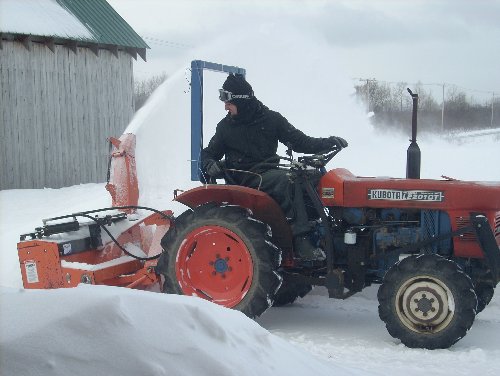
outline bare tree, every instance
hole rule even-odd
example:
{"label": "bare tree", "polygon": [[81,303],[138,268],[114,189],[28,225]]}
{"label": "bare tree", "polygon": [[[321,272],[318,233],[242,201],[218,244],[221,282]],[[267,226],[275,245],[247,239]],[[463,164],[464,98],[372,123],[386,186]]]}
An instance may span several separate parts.
{"label": "bare tree", "polygon": [[404,82],[398,82],[393,90],[391,90],[391,96],[392,110],[396,111],[398,110],[402,112],[407,109],[412,105],[412,101],[410,96],[409,96],[407,91],[408,83]]}
{"label": "bare tree", "polygon": [[156,76],[152,76],[151,78],[143,80],[134,80],[134,99],[135,111],[136,111],[143,106],[149,97],[157,87],[161,85],[168,77],[165,72],[161,74]]}

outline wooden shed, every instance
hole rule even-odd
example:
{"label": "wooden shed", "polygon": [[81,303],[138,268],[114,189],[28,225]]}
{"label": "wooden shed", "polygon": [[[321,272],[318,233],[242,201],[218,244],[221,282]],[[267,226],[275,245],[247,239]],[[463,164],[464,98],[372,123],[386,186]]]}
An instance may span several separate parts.
{"label": "wooden shed", "polygon": [[0,190],[24,188],[58,188],[82,183],[105,182],[108,162],[108,136],[121,136],[134,112],[133,89],[133,61],[138,55],[145,60],[147,45],[105,0],[0,0]]}

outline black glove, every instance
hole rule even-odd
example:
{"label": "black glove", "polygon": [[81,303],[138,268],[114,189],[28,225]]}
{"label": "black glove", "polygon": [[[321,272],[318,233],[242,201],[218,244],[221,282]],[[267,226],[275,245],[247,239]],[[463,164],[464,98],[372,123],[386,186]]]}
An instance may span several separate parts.
{"label": "black glove", "polygon": [[222,168],[220,162],[213,160],[211,160],[207,162],[206,167],[206,173],[212,177],[216,178],[220,178],[224,177],[223,169]]}
{"label": "black glove", "polygon": [[344,148],[348,146],[348,142],[344,139],[340,137],[339,137],[332,136],[327,139],[331,142],[331,146],[334,147],[336,147],[340,149]]}

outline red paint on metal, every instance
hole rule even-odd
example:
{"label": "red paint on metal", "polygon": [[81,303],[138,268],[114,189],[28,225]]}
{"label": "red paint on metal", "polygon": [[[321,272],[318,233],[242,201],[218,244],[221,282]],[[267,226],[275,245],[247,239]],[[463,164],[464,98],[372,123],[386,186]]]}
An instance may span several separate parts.
{"label": "red paint on metal", "polygon": [[[111,161],[110,182],[105,186],[112,198],[112,206],[136,206],[138,203],[139,193],[135,157],[135,150],[136,138],[134,134],[123,134],[119,139],[113,138],[109,139],[115,149],[111,155]],[[127,213],[135,212],[135,209],[124,209],[123,211]]]}
{"label": "red paint on metal", "polygon": [[189,190],[174,199],[192,208],[210,202],[214,202],[220,205],[224,204],[237,205],[251,210],[255,218],[271,226],[273,238],[273,242],[285,252],[291,252],[292,246],[292,235],[290,227],[280,207],[270,196],[263,192],[258,190],[246,187],[233,185],[206,185]]}
{"label": "red paint on metal", "polygon": [[252,285],[253,273],[253,261],[247,246],[239,236],[228,229],[218,226],[203,226],[196,229],[187,235],[178,252],[176,267],[177,279],[184,294],[198,296],[227,307],[233,307],[240,303]]}
{"label": "red paint on metal", "polygon": [[[57,241],[45,239],[18,242],[18,253],[24,288],[51,288],[74,287],[81,283],[110,285],[141,289],[159,282],[153,268],[158,260],[142,261],[134,259],[111,265],[104,264],[125,255],[122,251],[112,240],[97,249],[91,249],[78,253],[66,255],[60,255]],[[117,237],[117,241],[124,247],[131,243],[143,250],[144,254],[137,254],[141,257],[158,255],[162,250],[160,243],[161,239],[171,225],[169,219],[156,213],[136,222],[136,223]],[[172,211],[163,211],[168,216],[172,216]],[[35,274],[38,280],[34,282]],[[63,260],[67,264],[60,264]],[[63,242],[63,238],[58,241]]]}
{"label": "red paint on metal", "polygon": [[[379,177],[359,177],[355,176],[347,170],[339,168],[330,171],[322,177],[318,188],[320,195],[324,188],[335,188],[334,198],[323,198],[323,202],[328,206],[385,208],[389,207],[396,208],[413,208],[428,209],[451,210],[496,211],[500,210],[500,183],[469,182],[454,180],[406,179]],[[369,189],[383,189],[437,191],[444,193],[444,200],[440,202],[407,201],[377,200],[369,200],[368,195]]]}
{"label": "red paint on metal", "polygon": [[[453,180],[406,179],[382,177],[358,177],[342,167],[330,171],[322,177],[318,187],[318,192],[325,206],[353,207],[366,208],[389,208],[439,210],[448,213],[453,231],[457,230],[469,217],[471,212],[480,212],[486,215],[491,227],[495,230],[495,220],[500,216],[500,183],[484,182],[469,182]],[[442,201],[435,201],[370,199],[369,192],[374,189],[408,191],[433,191],[442,193]],[[484,258],[483,252],[474,236],[454,237],[453,242],[455,256],[460,257]],[[500,234],[497,238],[497,242],[500,246]]]}

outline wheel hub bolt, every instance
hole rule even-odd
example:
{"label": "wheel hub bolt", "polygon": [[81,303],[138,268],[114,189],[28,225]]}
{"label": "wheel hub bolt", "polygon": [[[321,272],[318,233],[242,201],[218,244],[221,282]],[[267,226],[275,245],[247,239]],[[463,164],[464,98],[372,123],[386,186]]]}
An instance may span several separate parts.
{"label": "wheel hub bolt", "polygon": [[422,312],[424,316],[427,316],[429,311],[434,312],[437,310],[433,307],[433,303],[436,302],[434,298],[427,299],[426,294],[422,294],[422,297],[419,299],[414,299],[414,301],[417,305],[416,309],[415,307],[415,312],[419,312],[418,311]]}

